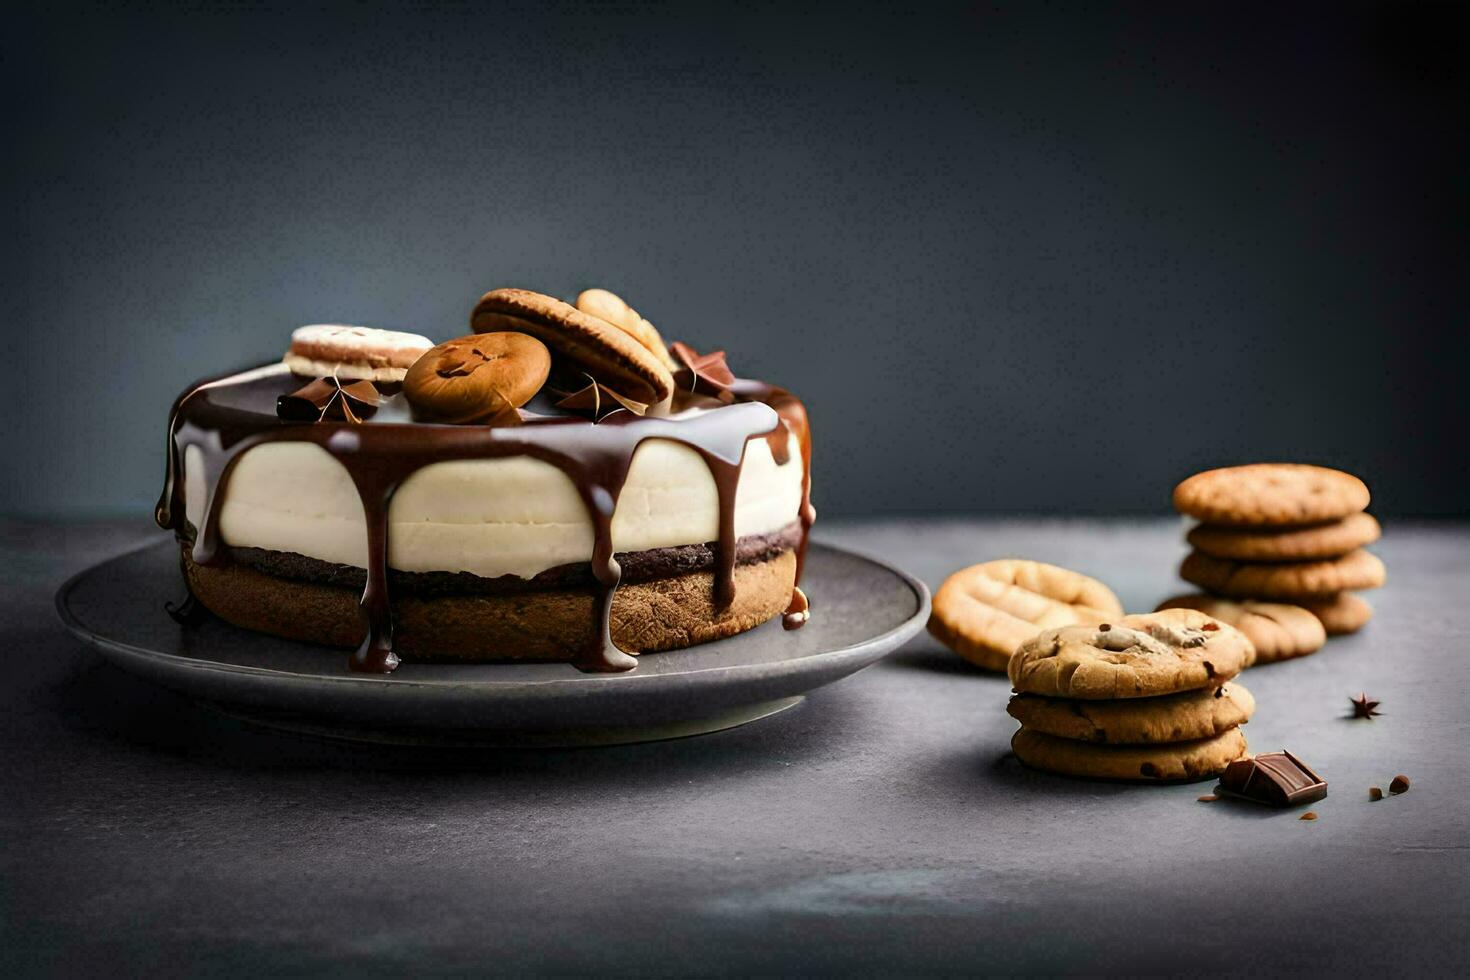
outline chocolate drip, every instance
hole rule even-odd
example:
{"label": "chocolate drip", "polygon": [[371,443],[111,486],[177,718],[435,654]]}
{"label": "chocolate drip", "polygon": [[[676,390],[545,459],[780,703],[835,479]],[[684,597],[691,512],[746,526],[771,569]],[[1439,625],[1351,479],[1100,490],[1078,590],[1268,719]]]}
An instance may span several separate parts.
{"label": "chocolate drip", "polygon": [[400,660],[392,648],[393,624],[388,582],[389,504],[401,478],[399,474],[389,470],[347,464],[360,447],[360,441],[350,428],[334,432],[326,447],[339,462],[343,462],[354,483],[364,510],[367,539],[366,579],[359,605],[365,628],[364,639],[349,661],[351,670],[369,673],[389,673],[397,667]]}
{"label": "chocolate drip", "polygon": [[733,461],[721,458],[706,450],[698,449],[716,485],[718,505],[718,529],[715,554],[713,596],[715,610],[720,613],[732,606],[735,598],[736,533],[735,524],[736,496],[743,463],[743,445],[742,456]]}
{"label": "chocolate drip", "polygon": [[793,588],[793,594],[790,604],[783,614],[783,628],[789,631],[799,629],[806,624],[810,617],[808,600],[801,587],[797,586]]}
{"label": "chocolate drip", "polygon": [[619,672],[636,667],[636,659],[617,648],[611,637],[611,620],[613,600],[622,575],[622,568],[615,558],[611,526],[617,503],[631,466],[632,449],[623,456],[607,452],[593,456],[573,480],[582,496],[594,530],[594,543],[591,570],[599,586],[595,606],[597,621],[594,636],[573,661],[574,667],[589,672]]}
{"label": "chocolate drip", "polygon": [[800,589],[811,528],[817,515],[810,499],[811,477],[811,440],[809,420],[803,403],[784,389],[747,379],[737,379],[731,390],[738,398],[762,402],[774,408],[781,420],[781,425],[766,437],[777,463],[783,466],[789,458],[788,435],[793,432],[797,437],[802,460],[801,501],[798,514],[801,532],[796,551],[796,572],[792,598],[783,617],[783,624],[788,630],[801,628],[809,619],[809,600]]}
{"label": "chocolate drip", "polygon": [[594,425],[579,417],[531,415],[515,428],[414,423],[403,399],[389,396],[371,421],[357,425],[339,422],[294,423],[275,416],[275,398],[300,384],[283,370],[264,370],[202,382],[185,392],[175,404],[169,423],[170,437],[165,486],[155,514],[158,524],[183,536],[186,525],[183,495],[184,452],[191,445],[200,451],[205,477],[204,513],[193,546],[194,561],[204,565],[223,560],[219,527],[222,502],[233,468],[245,450],[267,442],[287,441],[315,443],[343,465],[359,493],[368,530],[366,580],[360,602],[366,635],[351,660],[353,670],[388,672],[396,666],[388,569],[390,500],[401,483],[423,466],[450,460],[529,456],[558,467],[577,487],[594,529],[591,571],[598,587],[593,642],[572,661],[580,670],[620,671],[634,668],[637,659],[617,649],[611,638],[611,610],[622,572],[614,556],[611,522],[636,449],[647,439],[667,439],[693,448],[704,459],[718,492],[719,518],[713,593],[715,609],[728,609],[735,597],[735,501],[747,441],[766,437],[778,462],[785,464],[790,433],[796,433],[802,453],[801,535],[797,549],[798,581],[813,513],[810,504],[810,440],[802,404],[785,391],[755,382],[737,382],[737,404],[679,418],[640,417],[619,412]]}
{"label": "chocolate drip", "polygon": [[183,626],[194,626],[203,622],[207,615],[207,610],[197,599],[190,589],[186,594],[184,599],[177,603],[165,602],[165,610],[174,621]]}

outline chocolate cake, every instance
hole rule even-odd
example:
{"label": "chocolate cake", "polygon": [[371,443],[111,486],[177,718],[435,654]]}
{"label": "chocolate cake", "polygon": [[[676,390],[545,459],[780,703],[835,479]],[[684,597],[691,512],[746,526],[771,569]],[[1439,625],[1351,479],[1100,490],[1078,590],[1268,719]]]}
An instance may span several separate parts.
{"label": "chocolate cake", "polygon": [[679,648],[739,633],[783,614],[789,629],[806,621],[808,602],[798,586],[810,524],[810,432],[802,402],[778,387],[733,377],[721,352],[703,355],[680,343],[665,346],[650,324],[605,290],[576,306],[522,290],[498,290],[483,297],[471,321],[476,333],[437,345],[415,334],[318,325],[298,331],[284,362],[195,383],[179,396],[169,418],[167,476],[155,518],[177,536],[190,602],[239,627],[355,650],[348,663],[357,671],[388,672],[405,659],[477,661],[562,660],[588,671],[631,670],[638,654]]}

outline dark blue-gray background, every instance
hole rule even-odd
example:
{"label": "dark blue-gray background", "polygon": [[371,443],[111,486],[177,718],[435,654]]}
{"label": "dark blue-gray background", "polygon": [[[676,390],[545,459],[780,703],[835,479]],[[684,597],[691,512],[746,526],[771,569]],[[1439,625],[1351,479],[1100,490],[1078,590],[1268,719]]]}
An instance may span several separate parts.
{"label": "dark blue-gray background", "polygon": [[6,513],[78,515],[144,509],[158,492],[168,402],[192,377],[278,357],[293,326],[323,319],[411,329],[441,340],[465,332],[469,308],[484,289],[514,284],[568,296],[591,284],[621,291],[669,336],[728,350],[736,370],[786,384],[808,399],[817,431],[817,502],[826,515],[890,511],[1164,511],[1173,482],[1198,467],[1257,459],[1313,459],[1367,477],[1381,514],[1465,514],[1467,327],[1466,9],[1459,6],[1024,5],[622,5],[322,7],[39,7],[7,15],[0,47],[5,96],[3,337],[10,376],[0,506]]}

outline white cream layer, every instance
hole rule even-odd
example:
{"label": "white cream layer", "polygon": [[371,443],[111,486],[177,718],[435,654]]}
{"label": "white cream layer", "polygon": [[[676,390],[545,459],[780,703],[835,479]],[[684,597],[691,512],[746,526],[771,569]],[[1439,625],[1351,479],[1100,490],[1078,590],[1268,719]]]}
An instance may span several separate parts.
{"label": "white cream layer", "polygon": [[[389,565],[404,571],[463,571],[486,577],[511,574],[526,578],[558,565],[591,560],[594,530],[573,482],[554,465],[528,457],[437,462],[421,469],[401,485],[390,506]],[[240,456],[226,488],[219,529],[224,544],[297,553],[329,562],[365,567],[367,551],[365,519],[360,500],[347,471],[323,449],[311,443],[276,442],[259,445]],[[708,542],[718,539],[718,502],[715,484],[703,459],[686,445],[655,438],[637,449],[611,525],[614,551],[636,551]],[[794,436],[787,464],[778,466],[765,439],[750,439],[736,496],[735,529],[737,536],[774,532],[796,521],[801,497],[802,462]],[[185,498],[187,518],[198,528],[203,520],[205,492],[201,454],[192,446],[185,452]]]}

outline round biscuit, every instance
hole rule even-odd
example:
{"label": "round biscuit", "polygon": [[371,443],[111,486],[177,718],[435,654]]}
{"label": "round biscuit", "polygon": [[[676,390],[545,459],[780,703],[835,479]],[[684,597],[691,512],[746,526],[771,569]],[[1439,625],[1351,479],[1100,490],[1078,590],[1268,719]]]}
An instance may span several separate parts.
{"label": "round biscuit", "polygon": [[1177,510],[1204,522],[1229,526],[1298,525],[1337,520],[1367,508],[1370,498],[1368,488],[1359,478],[1338,470],[1306,464],[1264,463],[1214,469],[1190,476],[1175,488],[1172,499]]}
{"label": "round biscuit", "polygon": [[1003,672],[1017,646],[1042,629],[1077,623],[1094,624],[1123,615],[1122,604],[1106,585],[1084,575],[1046,563],[1016,559],[1002,559],[971,566],[951,574],[935,593],[928,629],[940,642],[979,667]]}

